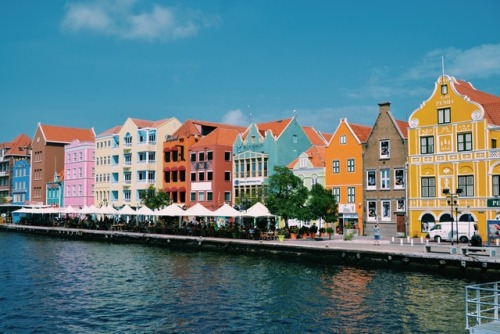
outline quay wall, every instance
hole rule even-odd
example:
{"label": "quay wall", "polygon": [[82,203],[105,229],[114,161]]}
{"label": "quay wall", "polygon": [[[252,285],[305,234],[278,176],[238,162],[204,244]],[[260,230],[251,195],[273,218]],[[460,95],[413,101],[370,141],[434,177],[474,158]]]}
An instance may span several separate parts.
{"label": "quay wall", "polygon": [[496,280],[500,279],[500,256],[465,256],[460,254],[432,253],[424,252],[424,245],[411,246],[387,242],[382,244],[378,247],[369,242],[344,241],[321,239],[302,241],[258,240],[215,238],[175,235],[142,233],[118,231],[90,230],[59,227],[46,227],[22,225],[5,224],[0,226],[0,232],[11,232],[20,233],[71,240],[94,241],[98,242],[140,244],[147,246],[165,247],[173,250],[192,251],[215,251],[236,254],[243,254],[261,256],[273,256],[281,259],[311,263],[319,263],[329,265],[346,265],[364,267],[378,267],[429,272],[437,272],[443,275],[476,277],[481,279]]}

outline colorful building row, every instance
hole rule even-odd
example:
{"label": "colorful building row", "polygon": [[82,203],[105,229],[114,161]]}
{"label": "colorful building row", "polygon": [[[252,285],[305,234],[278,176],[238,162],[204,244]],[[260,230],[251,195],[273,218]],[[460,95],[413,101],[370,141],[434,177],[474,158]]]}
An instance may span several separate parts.
{"label": "colorful building row", "polygon": [[470,84],[448,76],[438,78],[432,96],[411,114],[409,122],[395,119],[387,102],[379,103],[379,112],[373,126],[353,124],[342,118],[332,134],[325,134],[301,125],[296,117],[265,123],[254,123],[246,127],[192,120],[182,123],[173,117],[157,121],[151,121],[129,118],[124,123],[97,135],[90,129],[78,129],[39,124],[32,141],[24,135],[0,147],[0,194],[14,203],[37,203],[63,206],[140,205],[140,193],[150,186],[167,191],[172,202],[188,206],[199,203],[212,210],[226,203],[243,209],[256,199],[265,198],[265,185],[275,166],[288,166],[309,187],[318,182],[331,190],[339,202],[339,226],[359,229],[362,234],[369,234],[375,222],[382,224],[384,235],[424,235],[434,223],[453,219],[479,222],[481,235],[486,236],[486,221],[497,217],[496,209],[488,206],[500,192],[500,170],[497,146],[500,124],[500,98],[477,90]]}

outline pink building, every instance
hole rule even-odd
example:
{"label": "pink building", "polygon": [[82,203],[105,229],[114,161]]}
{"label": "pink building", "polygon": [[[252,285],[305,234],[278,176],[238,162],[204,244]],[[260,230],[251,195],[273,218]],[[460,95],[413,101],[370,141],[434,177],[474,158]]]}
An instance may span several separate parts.
{"label": "pink building", "polygon": [[65,146],[64,177],[64,206],[81,207],[94,205],[94,186],[95,164],[95,143],[89,141],[81,142],[78,140],[73,140],[71,143]]}

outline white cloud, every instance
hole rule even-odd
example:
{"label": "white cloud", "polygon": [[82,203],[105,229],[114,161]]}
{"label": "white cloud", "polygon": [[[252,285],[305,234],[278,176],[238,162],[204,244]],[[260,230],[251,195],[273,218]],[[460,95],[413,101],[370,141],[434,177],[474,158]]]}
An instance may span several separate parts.
{"label": "white cloud", "polygon": [[250,118],[250,116],[244,115],[242,111],[238,109],[234,110],[232,110],[226,113],[222,118],[222,123],[227,124],[242,126],[247,126],[252,122]]}
{"label": "white cloud", "polygon": [[91,1],[68,4],[61,24],[62,30],[75,32],[87,30],[126,39],[141,39],[151,41],[166,41],[191,37],[196,35],[201,28],[210,27],[218,23],[219,18],[212,15],[205,15],[198,11],[185,10],[155,5],[148,11],[141,11],[136,7],[137,0],[120,0],[115,1]]}
{"label": "white cloud", "polygon": [[468,80],[479,78],[486,78],[500,75],[500,44],[486,44],[463,50],[451,48],[433,50],[424,55],[417,65],[410,69],[403,77],[408,80],[435,79],[442,73],[442,57],[444,57],[444,70],[446,74],[462,79]]}

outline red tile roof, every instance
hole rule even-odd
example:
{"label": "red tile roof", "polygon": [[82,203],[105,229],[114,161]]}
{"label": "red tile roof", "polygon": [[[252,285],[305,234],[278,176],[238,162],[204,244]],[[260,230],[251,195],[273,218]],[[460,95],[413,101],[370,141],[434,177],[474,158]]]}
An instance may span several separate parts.
{"label": "red tile roof", "polygon": [[70,127],[56,126],[43,124],[39,124],[39,127],[47,143],[48,142],[71,143],[71,141],[77,139],[81,141],[95,141],[95,133],[93,129],[76,128]]}
{"label": "red tile roof", "polygon": [[31,140],[28,136],[24,134],[20,134],[13,140],[9,150],[5,153],[5,155],[16,156],[27,156],[26,151],[26,147],[30,146],[31,144]]}
{"label": "red tile roof", "polygon": [[487,93],[477,90],[473,87],[471,83],[460,80],[453,80],[452,83],[457,92],[468,97],[472,100],[480,104],[484,109],[485,113],[485,117],[488,122],[495,125],[500,125],[500,97]]}
{"label": "red tile roof", "polygon": [[191,146],[192,148],[218,145],[223,146],[232,146],[236,138],[240,133],[237,129],[223,128],[217,128],[207,135],[205,136],[199,141]]}
{"label": "red tile roof", "polygon": [[328,142],[322,134],[314,129],[313,127],[304,126],[303,129],[304,130],[312,145],[321,146],[326,146]]}
{"label": "red tile roof", "polygon": [[349,128],[350,127],[361,143],[365,143],[367,140],[370,134],[372,128],[368,126],[356,124],[348,123]]}
{"label": "red tile roof", "polygon": [[[307,155],[313,166],[318,168],[325,167],[325,153],[326,147],[322,145],[323,146],[312,146],[304,153]],[[288,168],[292,168],[296,165],[300,158],[300,156],[299,156],[287,165]]]}
{"label": "red tile roof", "polygon": [[104,131],[99,134],[98,136],[102,136],[110,134],[118,134],[120,131],[122,127],[121,125],[118,125],[110,129]]}
{"label": "red tile roof", "polygon": [[403,138],[407,139],[408,137],[408,131],[409,123],[406,121],[399,120],[395,120],[396,124],[401,132],[403,136]]}
{"label": "red tile roof", "polygon": [[287,119],[274,121],[262,123],[258,123],[257,126],[261,134],[264,135],[266,131],[270,130],[273,134],[274,136],[279,137],[285,129],[291,122],[294,119],[293,118]]}
{"label": "red tile roof", "polygon": [[209,122],[193,120],[186,120],[173,135],[175,137],[180,137],[185,138],[191,135],[200,135],[198,136],[206,135],[206,133],[203,133],[203,128],[222,128],[233,129],[239,131],[240,133],[245,131],[246,127],[244,127],[220,123]]}

